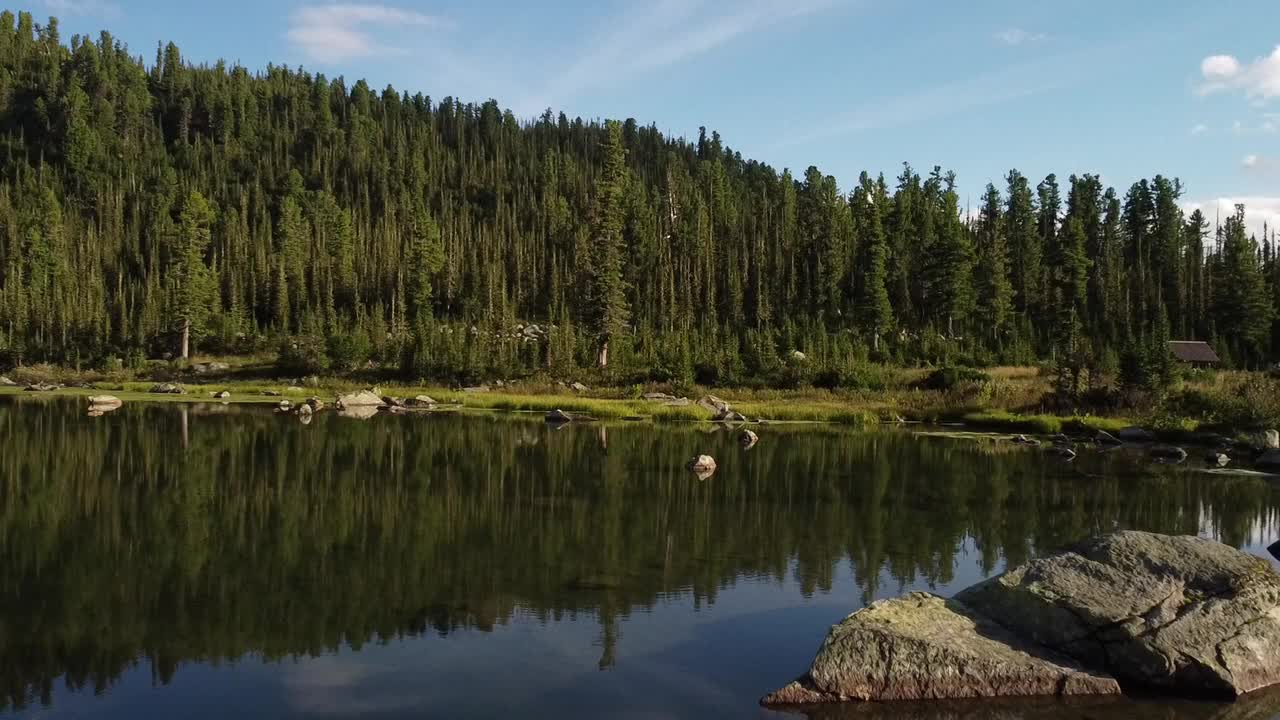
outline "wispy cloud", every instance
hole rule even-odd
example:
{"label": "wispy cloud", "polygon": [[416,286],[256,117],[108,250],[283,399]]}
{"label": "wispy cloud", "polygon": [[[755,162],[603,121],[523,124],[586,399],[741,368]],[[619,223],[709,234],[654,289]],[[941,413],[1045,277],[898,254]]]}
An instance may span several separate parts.
{"label": "wispy cloud", "polygon": [[620,82],[630,75],[657,71],[720,48],[747,34],[788,21],[816,14],[840,5],[848,4],[849,0],[794,0],[787,2],[772,0],[748,0],[732,5],[713,5],[702,0],[659,0],[638,6],[609,22],[616,30],[597,34],[598,39],[582,49],[572,61],[554,69],[553,81],[518,103],[520,112],[535,112],[549,106],[559,104],[581,92]]}
{"label": "wispy cloud", "polygon": [[1280,196],[1234,196],[1232,197],[1220,197],[1202,201],[1185,203],[1183,207],[1188,212],[1199,209],[1212,224],[1216,218],[1225,219],[1234,213],[1236,204],[1243,204],[1246,210],[1245,221],[1247,228],[1260,239],[1264,226],[1270,230],[1280,228]]}
{"label": "wispy cloud", "polygon": [[305,5],[291,14],[291,26],[285,34],[286,39],[304,53],[310,60],[320,63],[335,63],[358,57],[405,54],[405,49],[375,37],[375,32],[409,27],[418,28],[449,28],[453,24],[444,18],[383,4],[345,3]]}
{"label": "wispy cloud", "polygon": [[1204,134],[1208,132],[1209,130],[1208,126],[1202,123],[1199,123],[1192,127],[1190,131],[1190,135],[1196,136]]}
{"label": "wispy cloud", "polygon": [[1042,32],[1033,32],[1017,27],[1003,30],[995,34],[995,39],[1004,44],[1011,46],[1017,46],[1044,41],[1048,36]]}
{"label": "wispy cloud", "polygon": [[119,6],[107,0],[39,0],[39,4],[55,16],[73,16],[77,15],[115,18],[120,16],[121,10]]}
{"label": "wispy cloud", "polygon": [[812,122],[813,130],[790,134],[769,149],[778,150],[854,133],[917,124],[1052,91],[1077,81],[1075,60],[1085,51],[1073,51],[990,71],[896,96],[870,100],[851,110]]}
{"label": "wispy cloud", "polygon": [[1260,102],[1268,101],[1280,96],[1280,45],[1269,55],[1258,58],[1251,62],[1243,63],[1234,56],[1224,54],[1205,57],[1201,63],[1201,82],[1196,91],[1203,95],[1230,90],[1242,90],[1248,98]]}

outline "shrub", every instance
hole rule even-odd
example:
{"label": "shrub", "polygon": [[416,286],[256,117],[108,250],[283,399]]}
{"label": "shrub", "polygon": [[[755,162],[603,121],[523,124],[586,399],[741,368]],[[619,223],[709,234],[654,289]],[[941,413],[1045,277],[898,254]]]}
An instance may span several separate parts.
{"label": "shrub", "polygon": [[319,373],[327,371],[330,366],[330,362],[325,341],[319,337],[312,335],[305,335],[286,339],[282,344],[278,354],[277,363],[278,368],[285,372],[302,375]]}
{"label": "shrub", "polygon": [[919,387],[928,390],[947,391],[957,388],[963,384],[970,383],[984,384],[990,381],[990,377],[983,371],[971,368],[958,366],[951,366],[936,369],[919,382]]}
{"label": "shrub", "polygon": [[326,355],[332,368],[339,371],[349,371],[357,369],[370,359],[372,347],[367,335],[358,332],[331,335],[326,342]]}

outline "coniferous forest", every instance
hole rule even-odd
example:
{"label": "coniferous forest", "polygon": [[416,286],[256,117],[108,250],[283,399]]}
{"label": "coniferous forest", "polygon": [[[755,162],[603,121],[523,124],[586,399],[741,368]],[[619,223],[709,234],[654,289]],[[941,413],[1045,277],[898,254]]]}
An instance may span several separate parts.
{"label": "coniferous forest", "polygon": [[1013,169],[966,214],[954,174],[937,167],[864,174],[848,189],[814,166],[797,175],[745,158],[710,131],[691,142],[634,122],[586,121],[551,112],[524,122],[492,101],[472,105],[283,67],[195,66],[169,43],[148,64],[111,36],[61,38],[56,20],[0,14],[0,350],[10,363],[48,362],[84,367],[140,364],[149,358],[280,352],[282,361],[312,369],[395,367],[410,377],[454,380],[606,365],[620,379],[689,380],[722,385],[783,377],[798,350],[812,363],[1052,363],[1115,368],[1137,347],[1173,337],[1208,340],[1235,367],[1260,367],[1280,350],[1280,253],[1275,232],[1251,234],[1239,211],[1222,219],[1183,211],[1181,181],[1158,175],[1121,189],[1105,187],[1097,175],[1030,178]]}

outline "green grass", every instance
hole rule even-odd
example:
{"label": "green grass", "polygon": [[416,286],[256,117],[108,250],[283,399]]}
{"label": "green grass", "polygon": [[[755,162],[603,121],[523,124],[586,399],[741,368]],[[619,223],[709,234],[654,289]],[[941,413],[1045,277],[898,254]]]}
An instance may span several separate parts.
{"label": "green grass", "polygon": [[968,425],[994,431],[1041,434],[1055,434],[1064,432],[1087,433],[1102,430],[1113,434],[1133,423],[1121,418],[1105,418],[1094,416],[1059,416],[1039,414],[1033,415],[1023,415],[1000,410],[965,413],[960,419]]}

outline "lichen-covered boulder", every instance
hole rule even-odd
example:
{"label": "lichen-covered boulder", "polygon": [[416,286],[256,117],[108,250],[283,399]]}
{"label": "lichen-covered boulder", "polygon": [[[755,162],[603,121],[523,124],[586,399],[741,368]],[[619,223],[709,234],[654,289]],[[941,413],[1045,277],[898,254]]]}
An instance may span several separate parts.
{"label": "lichen-covered boulder", "polygon": [[962,604],[926,593],[913,593],[900,598],[877,602],[855,613],[832,628],[805,676],[762,700],[765,705],[788,705],[848,701],[914,700],[992,697],[1117,694],[1121,690],[1113,678],[1085,671],[1067,658],[1023,642],[990,620],[976,614]]}
{"label": "lichen-covered boulder", "polygon": [[378,394],[370,390],[363,390],[358,392],[345,394],[338,397],[336,403],[339,409],[351,409],[356,408],[371,407],[375,408],[383,404],[383,398]]}
{"label": "lichen-covered boulder", "polygon": [[1128,531],[1089,540],[1058,554],[1039,559],[962,592],[955,599],[986,617],[995,618],[1018,637],[1072,657],[1086,667],[1109,673],[1129,685],[1179,694],[1233,697],[1280,682],[1280,575],[1264,560],[1211,540]]}

